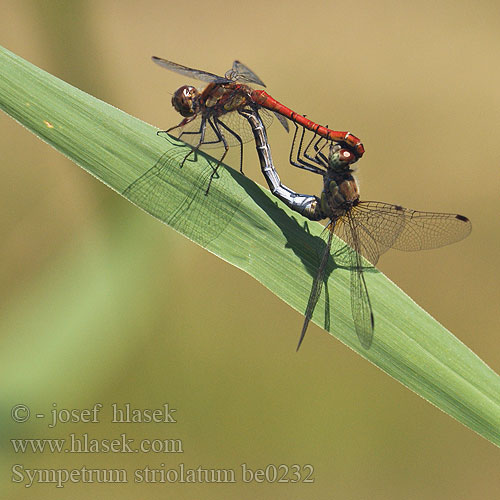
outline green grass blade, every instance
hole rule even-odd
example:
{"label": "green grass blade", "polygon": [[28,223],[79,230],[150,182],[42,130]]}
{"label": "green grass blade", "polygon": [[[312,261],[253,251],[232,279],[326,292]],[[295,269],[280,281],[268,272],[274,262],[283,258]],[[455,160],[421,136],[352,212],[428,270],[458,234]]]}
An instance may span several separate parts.
{"label": "green grass blade", "polygon": [[[176,168],[187,150],[180,144],[157,137],[155,128],[61,81],[5,50],[0,49],[0,107],[27,128],[113,189],[126,195],[134,203],[221,258],[250,274],[279,297],[299,311],[304,313],[321,250],[321,225],[308,223],[272,197],[269,192],[229,168],[221,168],[221,179],[214,180],[209,196],[204,194],[211,171],[212,158],[199,154],[195,161],[188,161],[183,169]],[[427,400],[494,443],[500,446],[500,377],[464,345],[379,272],[365,273],[374,309],[376,326],[372,347],[365,351],[359,344],[350,315],[349,270],[335,269],[330,275],[316,309],[313,319],[354,350]],[[328,295],[335,301],[331,321],[324,321],[330,317]],[[159,183],[154,170],[165,167]],[[290,349],[295,349],[295,340],[291,339]],[[126,189],[134,181],[134,190]]]}

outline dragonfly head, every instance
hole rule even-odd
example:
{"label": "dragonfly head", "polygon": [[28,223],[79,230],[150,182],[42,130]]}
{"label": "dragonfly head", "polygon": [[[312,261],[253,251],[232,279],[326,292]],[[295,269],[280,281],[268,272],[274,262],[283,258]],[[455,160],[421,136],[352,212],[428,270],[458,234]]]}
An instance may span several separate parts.
{"label": "dragonfly head", "polygon": [[199,98],[200,92],[194,87],[185,85],[176,90],[176,91],[172,97],[172,104],[176,111],[180,113],[184,117],[189,117],[193,116],[199,112]]}
{"label": "dragonfly head", "polygon": [[350,151],[337,145],[336,145],[331,148],[330,153],[328,160],[328,168],[340,172],[346,172],[351,171],[351,165],[359,159]]}

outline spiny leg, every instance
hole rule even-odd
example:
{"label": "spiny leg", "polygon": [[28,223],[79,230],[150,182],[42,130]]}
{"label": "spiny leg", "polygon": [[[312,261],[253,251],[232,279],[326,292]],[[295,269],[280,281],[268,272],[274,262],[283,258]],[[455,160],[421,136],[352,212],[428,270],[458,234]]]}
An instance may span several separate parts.
{"label": "spiny leg", "polygon": [[[301,165],[313,168],[314,169],[320,169],[317,173],[324,174],[324,170],[320,167],[327,169],[327,165],[317,160],[316,156],[312,158],[308,153],[308,151],[316,137],[315,132],[307,144],[304,149],[303,147],[306,130],[304,127],[301,134],[297,157],[297,160]],[[323,138],[319,137],[316,141],[315,145]],[[309,162],[305,160],[309,160]]]}
{"label": "spiny leg", "polygon": [[[303,160],[302,156],[319,165],[315,154],[313,158],[309,153],[308,154],[309,149],[315,140],[316,136],[316,130],[312,130],[313,134],[311,138],[305,148],[303,152],[302,152],[306,129],[303,128],[300,141],[298,153],[297,157]],[[318,144],[325,138],[318,136],[314,145],[314,149],[317,153],[319,148],[318,149]],[[327,168],[327,165],[322,165],[326,168]]]}
{"label": "spiny leg", "polygon": [[[188,132],[182,133],[185,135],[189,135],[191,134],[196,135],[200,134],[200,139],[197,145],[188,153],[184,159],[181,164],[181,169],[185,162],[192,153],[196,154],[200,148],[204,145],[215,144],[221,142],[221,138],[217,134],[217,132],[215,132],[217,136],[217,140],[211,141],[205,141],[206,127],[206,123],[208,122],[213,130],[213,126],[211,122],[210,118],[203,117],[198,131]],[[181,138],[182,134],[178,137]]]}
{"label": "spiny leg", "polygon": [[213,179],[214,178],[219,178],[217,171],[220,165],[223,161],[229,149],[227,142],[219,127],[220,122],[215,116],[212,121],[209,117],[208,122],[216,135],[218,140],[210,142],[213,143],[222,142],[224,146],[224,152],[222,156],[218,161],[215,167],[212,167],[213,171],[210,177],[208,185],[205,193],[207,196]]}
{"label": "spiny leg", "polygon": [[304,158],[301,158],[302,151],[302,147],[305,131],[303,127],[302,131],[297,152],[294,158],[293,152],[294,152],[297,139],[298,131],[298,126],[295,122],[294,124],[296,128],[292,142],[292,146],[290,152],[289,160],[290,164],[299,168],[319,174],[324,176],[324,170],[315,165],[304,160]]}
{"label": "spiny leg", "polygon": [[240,136],[223,122],[221,120],[217,120],[217,123],[230,133],[236,138],[239,143],[240,151],[240,171],[243,175],[243,142]]}
{"label": "spiny leg", "polygon": [[173,130],[184,127],[186,125],[192,121],[197,117],[197,115],[193,115],[195,116],[185,118],[177,125],[170,128],[166,130],[160,130],[155,133],[158,135],[165,133],[169,133]]}
{"label": "spiny leg", "polygon": [[[328,168],[328,158],[322,152],[326,145],[331,142],[320,136],[313,144],[314,136],[311,140],[304,151],[304,156],[308,159],[316,163],[320,163],[326,168]],[[315,152],[313,158],[308,151],[311,146],[312,145]],[[322,145],[320,147],[321,141],[324,141]]]}
{"label": "spiny leg", "polygon": [[195,153],[195,161],[197,157],[197,152],[201,146],[204,142],[206,127],[206,118],[202,116],[202,118],[199,130],[196,132],[184,132],[180,134],[179,139],[183,134],[187,135],[194,134],[199,134],[200,138],[197,145],[186,155],[181,163],[180,168],[182,168],[187,160],[191,154]]}

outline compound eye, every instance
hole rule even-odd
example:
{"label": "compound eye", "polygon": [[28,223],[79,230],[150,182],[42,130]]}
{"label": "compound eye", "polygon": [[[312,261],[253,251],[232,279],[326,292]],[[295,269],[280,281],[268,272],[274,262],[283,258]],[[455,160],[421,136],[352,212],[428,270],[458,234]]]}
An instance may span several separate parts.
{"label": "compound eye", "polygon": [[357,157],[353,153],[347,149],[340,148],[333,149],[329,159],[329,168],[336,169],[345,170],[349,170],[351,164],[357,161]]}
{"label": "compound eye", "polygon": [[339,161],[343,163],[349,164],[355,162],[357,158],[356,157],[353,153],[346,149],[341,149],[338,154],[339,154]]}
{"label": "compound eye", "polygon": [[197,111],[197,104],[198,92],[196,88],[191,86],[182,86],[175,92],[172,98],[172,105],[182,116],[187,117],[193,116]]}

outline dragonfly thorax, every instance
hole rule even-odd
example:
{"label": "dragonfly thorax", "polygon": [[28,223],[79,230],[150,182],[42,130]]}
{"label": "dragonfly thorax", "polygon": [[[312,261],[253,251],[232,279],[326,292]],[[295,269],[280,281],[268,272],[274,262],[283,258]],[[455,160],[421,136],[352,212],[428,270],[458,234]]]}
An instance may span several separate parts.
{"label": "dragonfly thorax", "polygon": [[190,117],[196,115],[199,111],[200,106],[199,103],[199,98],[200,94],[198,90],[194,87],[185,85],[176,90],[176,91],[172,97],[172,104],[176,111],[180,113],[183,117]]}
{"label": "dragonfly thorax", "polygon": [[200,97],[201,105],[205,108],[205,112],[218,117],[230,112],[243,109],[247,104],[251,104],[251,93],[252,89],[246,85],[235,83],[229,83],[224,85],[212,86],[208,86],[209,92],[205,90]]}
{"label": "dragonfly thorax", "polygon": [[325,218],[337,218],[342,216],[359,203],[359,190],[356,179],[349,173],[341,174],[334,172],[330,172],[330,175],[326,175],[324,181],[324,188],[321,197],[321,208]]}

